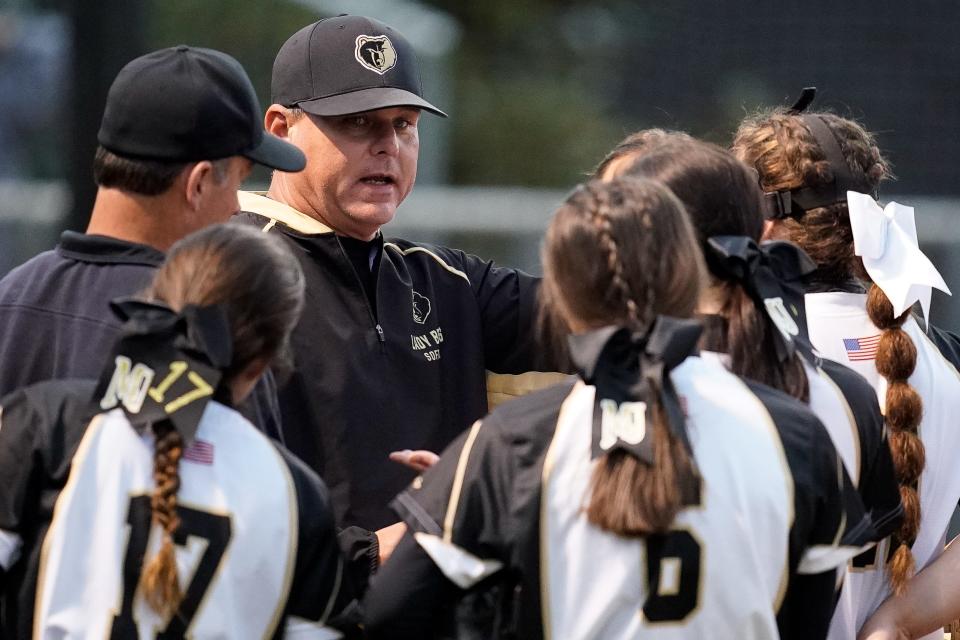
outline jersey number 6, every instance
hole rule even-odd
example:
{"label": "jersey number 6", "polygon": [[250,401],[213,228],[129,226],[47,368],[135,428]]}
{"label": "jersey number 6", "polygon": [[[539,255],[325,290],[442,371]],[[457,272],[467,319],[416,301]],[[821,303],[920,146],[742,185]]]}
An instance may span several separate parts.
{"label": "jersey number 6", "polygon": [[644,618],[649,623],[681,622],[694,612],[698,605],[702,570],[701,563],[701,545],[689,530],[678,529],[662,534],[655,534],[645,537],[647,592],[648,596],[642,607]]}
{"label": "jersey number 6", "polygon": [[[182,522],[174,535],[174,542],[180,546],[186,546],[190,537],[204,538],[208,542],[196,566],[193,577],[185,588],[183,599],[165,629],[157,634],[156,639],[182,638],[188,630],[215,575],[231,536],[231,523],[229,517],[177,505],[177,514]],[[110,638],[131,638],[138,637],[137,625],[133,615],[133,604],[151,531],[151,509],[149,496],[135,496],[130,499],[127,522],[130,527],[130,535],[123,566],[123,599],[120,613],[114,618]]]}

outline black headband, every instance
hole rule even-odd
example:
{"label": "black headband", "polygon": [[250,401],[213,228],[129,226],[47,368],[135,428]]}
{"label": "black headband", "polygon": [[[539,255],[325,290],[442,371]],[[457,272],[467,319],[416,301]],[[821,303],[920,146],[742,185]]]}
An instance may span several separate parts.
{"label": "black headband", "polygon": [[777,327],[776,342],[778,361],[783,362],[797,351],[812,365],[819,366],[819,358],[809,340],[805,314],[803,277],[815,271],[816,265],[802,249],[789,242],[775,241],[758,245],[753,239],[743,236],[715,236],[708,239],[706,256],[711,272],[723,279],[739,282],[755,302]]}
{"label": "black headband", "polygon": [[763,208],[764,216],[768,219],[799,218],[808,210],[846,201],[846,191],[853,191],[869,194],[876,199],[878,195],[865,179],[854,176],[842,152],[838,138],[821,116],[802,113],[812,102],[816,93],[816,87],[808,87],[803,89],[800,97],[787,112],[792,115],[799,115],[802,121],[812,134],[830,166],[833,177],[830,182],[814,186],[765,193]]}
{"label": "black headband", "polygon": [[[589,333],[571,336],[569,340],[571,357],[586,382],[597,387],[594,406],[592,452],[594,457],[619,449],[650,465],[654,464],[654,440],[647,428],[646,407],[657,398],[663,408],[670,433],[681,442],[689,453],[694,473],[689,484],[680,488],[686,505],[699,499],[700,481],[686,427],[685,413],[668,373],[694,353],[703,327],[695,320],[658,316],[647,333],[632,332],[624,327],[609,326]],[[614,423],[622,424],[626,421],[627,429],[618,429]]]}
{"label": "black headband", "polygon": [[229,404],[229,394],[221,384],[224,370],[230,366],[232,358],[231,330],[225,310],[217,306],[200,307],[187,305],[179,314],[164,305],[129,299],[111,301],[111,308],[125,323],[108,365],[102,375],[94,397],[103,411],[121,406],[134,428],[141,430],[155,422],[169,420],[181,435],[187,445],[192,442],[207,403],[213,399]]}

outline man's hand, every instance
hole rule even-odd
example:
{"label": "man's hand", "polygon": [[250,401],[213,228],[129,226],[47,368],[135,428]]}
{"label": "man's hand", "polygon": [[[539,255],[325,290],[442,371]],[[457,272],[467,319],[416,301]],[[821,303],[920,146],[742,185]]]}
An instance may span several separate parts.
{"label": "man's hand", "polygon": [[396,451],[389,454],[389,459],[409,467],[418,472],[422,472],[430,468],[439,460],[439,456],[435,453],[425,450],[405,450],[401,451]]}
{"label": "man's hand", "polygon": [[379,562],[381,565],[386,562],[403,536],[406,532],[407,528],[405,523],[400,522],[375,531],[378,540],[379,552]]}

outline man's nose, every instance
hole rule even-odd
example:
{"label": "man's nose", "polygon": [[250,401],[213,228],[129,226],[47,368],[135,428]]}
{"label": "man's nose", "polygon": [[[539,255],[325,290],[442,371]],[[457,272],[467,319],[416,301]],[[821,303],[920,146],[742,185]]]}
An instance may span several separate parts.
{"label": "man's nose", "polygon": [[387,155],[394,156],[398,155],[399,151],[399,139],[398,132],[392,126],[388,126],[379,131],[373,147],[373,153],[378,154],[383,153]]}

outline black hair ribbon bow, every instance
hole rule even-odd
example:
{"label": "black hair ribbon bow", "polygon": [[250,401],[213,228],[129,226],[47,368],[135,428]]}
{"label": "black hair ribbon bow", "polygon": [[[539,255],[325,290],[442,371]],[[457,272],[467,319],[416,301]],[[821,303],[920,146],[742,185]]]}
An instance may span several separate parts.
{"label": "black hair ribbon bow", "polygon": [[156,421],[170,420],[188,446],[193,441],[207,403],[213,398],[229,404],[229,394],[222,384],[223,372],[231,363],[233,350],[230,325],[225,310],[218,306],[201,307],[188,305],[180,313],[160,304],[131,299],[121,299],[111,302],[112,311],[125,323],[110,360],[101,376],[94,398],[103,411],[121,406],[134,426],[140,431]]}
{"label": "black hair ribbon bow", "polygon": [[[569,341],[571,356],[585,382],[596,387],[593,422],[592,456],[596,457],[619,449],[650,465],[654,464],[654,439],[647,427],[647,407],[653,400],[659,400],[671,434],[683,444],[693,461],[693,454],[686,428],[685,414],[669,374],[690,355],[695,354],[702,327],[696,320],[658,316],[647,333],[633,332],[626,327],[608,326],[588,333],[570,336]],[[690,486],[680,488],[687,504],[695,503],[699,496],[700,483],[695,464]]]}
{"label": "black hair ribbon bow", "polygon": [[819,357],[809,340],[804,303],[804,277],[816,270],[816,265],[802,249],[791,243],[783,241],[771,241],[759,245],[751,238],[744,236],[715,236],[708,239],[707,261],[712,272],[721,278],[741,283],[748,293],[770,318],[778,329],[776,343],[777,355],[781,363],[794,354],[795,348],[811,365],[819,365]]}

